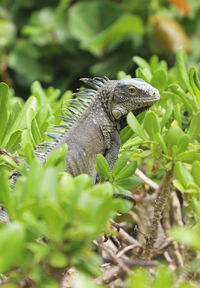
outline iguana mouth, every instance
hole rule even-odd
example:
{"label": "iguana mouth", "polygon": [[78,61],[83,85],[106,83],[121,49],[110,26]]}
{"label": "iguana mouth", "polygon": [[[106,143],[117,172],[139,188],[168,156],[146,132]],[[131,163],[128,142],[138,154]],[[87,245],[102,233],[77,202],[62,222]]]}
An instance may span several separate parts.
{"label": "iguana mouth", "polygon": [[[132,99],[136,104],[139,103],[137,104],[141,103],[143,104],[147,102],[147,103],[151,102],[153,103],[159,100],[161,98],[157,97],[152,98],[148,97],[150,98],[136,98]],[[127,100],[120,101],[120,103],[126,103],[130,102],[130,99],[125,99]]]}
{"label": "iguana mouth", "polygon": [[136,102],[140,103],[141,101],[142,103],[149,102],[155,102],[159,100],[161,98],[157,97],[152,98],[148,97],[150,98],[134,98],[134,102],[138,103]]}

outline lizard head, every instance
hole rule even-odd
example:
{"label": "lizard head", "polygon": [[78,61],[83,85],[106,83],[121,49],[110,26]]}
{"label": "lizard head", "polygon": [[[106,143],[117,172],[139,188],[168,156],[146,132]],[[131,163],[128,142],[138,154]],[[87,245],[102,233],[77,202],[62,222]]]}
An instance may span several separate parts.
{"label": "lizard head", "polygon": [[125,78],[116,82],[115,88],[114,88],[112,100],[110,104],[110,110],[113,117],[117,120],[126,115],[132,111],[136,115],[143,111],[147,109],[160,99],[160,95],[158,90],[143,80],[136,78]]}

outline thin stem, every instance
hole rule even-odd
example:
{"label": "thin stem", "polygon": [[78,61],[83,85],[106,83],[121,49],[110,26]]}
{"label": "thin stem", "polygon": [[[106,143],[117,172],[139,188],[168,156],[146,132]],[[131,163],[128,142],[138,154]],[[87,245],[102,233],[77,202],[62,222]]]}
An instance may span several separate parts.
{"label": "thin stem", "polygon": [[158,236],[158,229],[160,221],[161,220],[163,211],[164,211],[165,205],[169,196],[171,186],[174,164],[172,168],[170,171],[167,171],[166,175],[161,182],[160,185],[157,196],[156,200],[155,200],[153,217],[152,221],[149,235],[147,236],[146,243],[145,254],[145,258],[150,259],[151,259],[153,255],[153,248]]}

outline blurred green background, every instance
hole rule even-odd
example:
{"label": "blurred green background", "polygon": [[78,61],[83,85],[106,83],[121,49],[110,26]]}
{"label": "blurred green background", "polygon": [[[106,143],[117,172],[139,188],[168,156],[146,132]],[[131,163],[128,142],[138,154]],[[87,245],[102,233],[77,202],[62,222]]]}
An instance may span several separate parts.
{"label": "blurred green background", "polygon": [[34,80],[38,80],[46,87],[51,85],[62,90],[73,89],[79,86],[78,79],[82,77],[106,75],[111,78],[116,78],[117,72],[122,70],[133,75],[136,67],[132,60],[133,56],[137,55],[147,59],[153,54],[157,54],[161,58],[167,60],[169,66],[173,65],[175,52],[182,45],[189,55],[189,63],[193,64],[200,61],[200,55],[199,51],[200,43],[200,1],[194,0],[93,0],[81,1],[59,0],[0,0],[0,80],[15,88],[16,94],[26,98],[29,94],[29,86]]}

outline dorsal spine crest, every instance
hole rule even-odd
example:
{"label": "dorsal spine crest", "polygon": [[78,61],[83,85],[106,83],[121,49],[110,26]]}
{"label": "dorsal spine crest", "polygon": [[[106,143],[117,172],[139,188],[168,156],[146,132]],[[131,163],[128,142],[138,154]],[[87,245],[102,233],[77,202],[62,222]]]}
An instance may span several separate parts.
{"label": "dorsal spine crest", "polygon": [[[92,89],[84,88],[79,88],[77,92],[72,94],[77,98],[73,98],[69,100],[66,107],[61,109],[65,111],[62,115],[58,115],[67,125],[58,125],[48,128],[58,132],[45,133],[55,141],[50,142],[50,141],[39,144],[36,148],[35,153],[36,157],[42,160],[45,160],[48,153],[53,151],[57,145],[78,120],[81,116],[86,110],[94,101],[99,93],[97,93],[100,87],[101,88],[106,82],[110,81],[106,76],[103,78],[99,77],[91,78],[80,78],[86,84],[93,88]],[[105,107],[104,101],[102,101],[102,102]]]}

